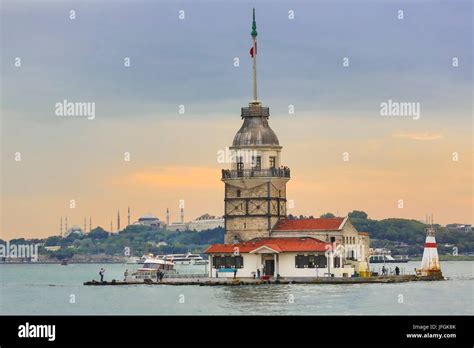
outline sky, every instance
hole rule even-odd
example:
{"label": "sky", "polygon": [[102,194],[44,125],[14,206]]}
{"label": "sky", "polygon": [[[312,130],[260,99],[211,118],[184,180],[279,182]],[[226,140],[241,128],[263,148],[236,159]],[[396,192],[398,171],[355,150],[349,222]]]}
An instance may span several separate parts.
{"label": "sky", "polygon": [[[471,1],[43,1],[2,0],[1,5],[1,239],[43,237],[59,234],[60,217],[68,217],[68,225],[83,225],[84,217],[92,217],[92,225],[116,229],[116,215],[120,209],[122,228],[130,205],[133,223],[141,215],[150,212],[165,220],[165,209],[170,208],[172,222],[179,219],[179,200],[185,200],[185,221],[206,213],[222,216],[224,185],[220,180],[220,170],[230,166],[219,162],[217,153],[230,145],[241,124],[240,108],[246,106],[252,97],[251,60],[249,55],[252,7],[257,12],[259,100],[270,109],[270,124],[283,147],[282,160],[292,170],[286,197],[294,203],[288,213],[318,216],[326,211],[342,216],[353,210],[364,210],[373,219],[396,217],[422,220],[430,212],[437,223],[473,223],[472,28],[473,11]],[[64,101],[95,103],[95,118],[56,116],[56,104]],[[381,116],[381,104],[389,101],[419,103],[420,117]]]}

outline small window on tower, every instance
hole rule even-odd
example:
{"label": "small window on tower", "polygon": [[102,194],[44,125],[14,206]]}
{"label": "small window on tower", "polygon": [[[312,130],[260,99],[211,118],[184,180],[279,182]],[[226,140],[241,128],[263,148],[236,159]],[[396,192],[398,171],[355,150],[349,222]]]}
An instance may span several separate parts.
{"label": "small window on tower", "polygon": [[269,158],[270,162],[270,168],[275,168],[276,166],[276,157],[273,156]]}
{"label": "small window on tower", "polygon": [[242,171],[244,170],[244,166],[243,159],[242,157],[237,157],[237,171]]}
{"label": "small window on tower", "polygon": [[237,197],[241,197],[241,190],[237,190],[236,195]]}
{"label": "small window on tower", "polygon": [[259,156],[254,157],[253,155],[252,160],[252,165],[254,170],[260,170],[261,168],[261,157]]}

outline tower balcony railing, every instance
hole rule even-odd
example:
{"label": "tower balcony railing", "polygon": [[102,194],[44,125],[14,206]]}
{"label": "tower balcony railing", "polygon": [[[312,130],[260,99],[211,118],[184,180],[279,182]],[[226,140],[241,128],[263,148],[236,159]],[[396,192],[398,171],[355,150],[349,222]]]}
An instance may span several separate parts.
{"label": "tower balcony railing", "polygon": [[230,170],[224,169],[222,171],[222,179],[232,179],[245,178],[249,178],[256,177],[254,178],[273,177],[290,178],[290,169],[287,167],[279,167],[281,168],[257,169]]}

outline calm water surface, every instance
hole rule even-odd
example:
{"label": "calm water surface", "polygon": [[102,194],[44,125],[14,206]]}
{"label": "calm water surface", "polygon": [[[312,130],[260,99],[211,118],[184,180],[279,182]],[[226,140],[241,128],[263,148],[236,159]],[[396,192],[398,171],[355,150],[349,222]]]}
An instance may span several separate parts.
{"label": "calm water surface", "polygon": [[[121,279],[125,268],[131,269],[130,265],[111,264],[107,265],[81,264],[72,264],[67,266],[34,264],[16,265],[0,265],[0,314],[19,315],[23,314],[36,315],[126,314],[149,315],[226,315],[278,314],[289,315],[343,315],[392,314],[397,315],[474,314],[474,262],[452,261],[442,263],[443,274],[449,279],[441,282],[416,282],[396,284],[316,285],[273,285],[229,287],[183,286],[160,286],[146,285],[94,287],[81,285],[85,281],[99,278],[98,271],[102,265],[106,270],[105,280]],[[413,272],[414,268],[419,266],[419,262],[398,265],[405,270]],[[70,302],[71,297],[75,297],[75,303]],[[381,268],[375,264],[372,268]]]}

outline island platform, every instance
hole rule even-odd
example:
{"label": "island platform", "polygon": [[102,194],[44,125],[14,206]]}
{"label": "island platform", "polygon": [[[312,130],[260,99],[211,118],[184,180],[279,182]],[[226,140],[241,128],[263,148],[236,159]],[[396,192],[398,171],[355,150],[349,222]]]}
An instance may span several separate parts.
{"label": "island platform", "polygon": [[163,278],[161,282],[151,281],[120,281],[116,280],[99,282],[95,280],[87,281],[82,285],[91,286],[108,286],[139,285],[170,285],[179,286],[188,285],[211,286],[236,286],[273,284],[277,285],[286,284],[355,284],[378,283],[399,283],[417,281],[435,281],[444,280],[444,277],[434,276],[401,275],[399,276],[384,276],[362,277],[354,277],[332,278],[327,277],[309,278],[292,278],[270,279],[266,280],[249,278],[184,278]]}

